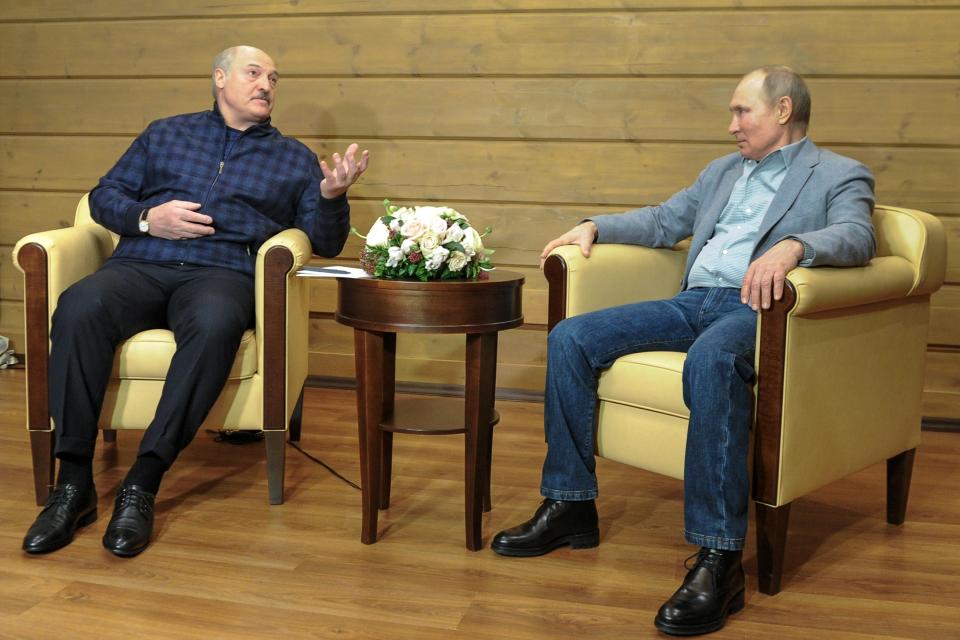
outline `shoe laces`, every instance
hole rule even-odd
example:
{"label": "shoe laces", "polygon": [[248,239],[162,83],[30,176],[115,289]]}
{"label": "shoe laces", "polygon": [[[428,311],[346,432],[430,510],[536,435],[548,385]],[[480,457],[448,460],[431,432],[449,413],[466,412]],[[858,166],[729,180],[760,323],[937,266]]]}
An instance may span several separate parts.
{"label": "shoe laces", "polygon": [[[700,548],[698,551],[692,554],[685,559],[684,566],[688,571],[702,565],[711,568],[716,566],[722,556],[719,554],[711,554],[709,548]],[[695,559],[697,560],[691,564],[691,563]]]}
{"label": "shoe laces", "polygon": [[75,486],[69,485],[63,485],[55,488],[49,496],[45,506],[49,508],[64,504],[74,497],[78,490]]}
{"label": "shoe laces", "polygon": [[123,486],[118,493],[116,509],[121,509],[132,506],[141,512],[146,513],[150,511],[150,505],[148,499],[143,493],[135,491],[129,487]]}

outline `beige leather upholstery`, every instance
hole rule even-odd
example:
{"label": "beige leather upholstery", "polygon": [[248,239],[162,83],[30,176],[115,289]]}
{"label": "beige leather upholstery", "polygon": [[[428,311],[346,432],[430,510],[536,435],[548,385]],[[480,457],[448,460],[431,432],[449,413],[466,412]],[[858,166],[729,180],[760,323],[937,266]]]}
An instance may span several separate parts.
{"label": "beige leather upholstery", "polygon": [[[244,334],[226,385],[205,422],[206,427],[245,430],[268,430],[283,433],[293,417],[307,373],[309,301],[306,279],[295,277],[296,270],[308,262],[313,252],[305,233],[291,228],[276,235],[259,248],[256,264],[256,326]],[[19,241],[14,250],[14,261],[27,278],[42,280],[40,271],[45,271],[46,314],[37,319],[49,323],[60,294],[73,283],[96,270],[111,255],[118,238],[91,219],[86,194],[78,204],[73,227],[32,234]],[[176,348],[172,332],[160,328],[137,334],[119,346],[98,426],[106,430],[145,429],[153,418],[171,358]],[[46,339],[47,327],[42,327],[44,337],[37,341],[37,329],[27,317],[28,404],[43,404],[27,414],[30,432],[52,432],[53,425],[36,417],[46,411],[45,376],[30,375],[31,364],[47,358]],[[271,502],[282,502],[282,439],[271,472]],[[264,357],[272,352],[276,378],[283,381],[268,393],[270,375]],[[267,264],[270,251],[284,252],[280,274]],[[36,285],[25,286],[28,313]],[[43,393],[31,393],[30,385],[44,385]],[[38,501],[44,484],[47,478],[38,480]],[[271,332],[266,322],[273,322],[279,328]],[[276,345],[264,344],[269,335]]]}
{"label": "beige leather upholstery", "polygon": [[[754,456],[753,499],[774,509],[844,476],[913,449],[920,439],[920,413],[930,296],[943,283],[947,248],[942,226],[936,217],[914,210],[877,205],[873,218],[878,240],[878,256],[863,268],[797,268],[787,275],[791,289],[783,302],[761,315],[758,331],[757,367],[759,392],[754,440],[759,441]],[[688,413],[682,399],[683,353],[654,352],[624,356],[600,377],[597,450],[601,456],[677,478],[682,478]],[[558,247],[545,268],[551,287],[551,327],[561,318],[608,306],[673,296],[678,290],[686,257],[682,247],[669,250],[602,244],[594,246],[589,260],[582,257],[577,246]],[[779,576],[772,587],[779,590]]]}

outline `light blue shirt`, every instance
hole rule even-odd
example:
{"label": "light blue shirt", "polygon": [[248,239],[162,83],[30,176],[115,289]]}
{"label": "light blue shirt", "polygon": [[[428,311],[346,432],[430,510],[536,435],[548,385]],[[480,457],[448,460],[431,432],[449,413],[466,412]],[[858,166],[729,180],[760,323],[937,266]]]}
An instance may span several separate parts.
{"label": "light blue shirt", "polygon": [[[767,210],[782,182],[804,138],[770,153],[759,162],[746,158],[742,159],[742,174],[735,183],[729,199],[719,218],[713,235],[698,255],[690,271],[687,287],[725,287],[740,288],[756,244],[759,227]],[[804,262],[809,262],[807,251],[805,246]]]}

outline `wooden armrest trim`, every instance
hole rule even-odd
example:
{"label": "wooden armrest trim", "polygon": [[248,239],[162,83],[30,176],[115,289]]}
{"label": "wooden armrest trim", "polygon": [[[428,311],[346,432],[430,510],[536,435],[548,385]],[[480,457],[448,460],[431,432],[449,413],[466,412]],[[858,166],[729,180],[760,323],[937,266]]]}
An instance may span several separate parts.
{"label": "wooden armrest trim", "polygon": [[758,363],[758,376],[755,429],[754,436],[753,496],[755,501],[775,506],[777,501],[780,459],[781,430],[783,407],[783,391],[785,372],[785,351],[788,315],[797,303],[797,293],[792,283],[786,281],[782,299],[773,303],[769,309],[761,311]]}
{"label": "wooden armrest trim", "polygon": [[26,334],[26,371],[28,395],[27,402],[27,426],[29,431],[51,431],[49,414],[47,386],[48,382],[49,329],[48,257],[46,249],[42,245],[35,243],[27,243],[19,249],[18,260],[24,274],[24,307]]}
{"label": "wooden armrest trim", "polygon": [[548,332],[557,324],[566,317],[567,299],[567,263],[560,255],[550,254],[544,264],[543,272],[548,282],[548,322],[547,326]]}
{"label": "wooden armrest trim", "polygon": [[[261,342],[264,351],[263,358],[264,410],[264,430],[284,430],[286,426],[286,336],[287,314],[287,278],[294,265],[294,255],[287,246],[279,245],[269,248],[264,256],[263,279],[263,327],[264,335]],[[268,398],[281,398],[282,402],[267,402]]]}

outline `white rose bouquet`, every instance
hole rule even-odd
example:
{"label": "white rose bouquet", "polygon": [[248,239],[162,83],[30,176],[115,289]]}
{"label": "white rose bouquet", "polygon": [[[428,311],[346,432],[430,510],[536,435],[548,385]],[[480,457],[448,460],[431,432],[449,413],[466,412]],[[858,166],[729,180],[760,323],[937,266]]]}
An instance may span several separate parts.
{"label": "white rose bouquet", "polygon": [[472,227],[466,217],[452,208],[429,206],[399,207],[384,200],[386,214],[377,219],[365,237],[352,228],[352,232],[366,241],[360,256],[361,265],[372,277],[394,279],[417,279],[424,281],[435,279],[476,279],[484,277],[484,272],[493,268],[488,257],[493,251],[483,246],[482,238],[492,231],[487,227],[482,235]]}

